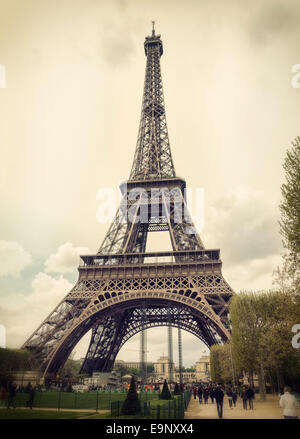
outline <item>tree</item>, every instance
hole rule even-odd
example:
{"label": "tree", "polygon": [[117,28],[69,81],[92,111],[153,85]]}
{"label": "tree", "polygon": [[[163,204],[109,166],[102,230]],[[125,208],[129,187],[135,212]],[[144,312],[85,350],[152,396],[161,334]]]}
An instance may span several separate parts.
{"label": "tree", "polygon": [[281,215],[280,230],[284,240],[284,246],[293,253],[298,254],[300,253],[300,177],[300,137],[298,136],[292,144],[292,148],[287,153],[283,167],[286,173],[286,182],[282,185],[281,189],[283,200],[280,206]]}
{"label": "tree", "polygon": [[263,291],[259,293],[243,293],[235,296],[232,300],[230,306],[230,312],[232,324],[233,354],[235,364],[238,369],[247,372],[252,376],[257,372],[259,379],[260,395],[264,399],[265,391],[265,375],[272,384],[274,378],[277,383],[278,391],[285,383],[295,384],[300,374],[300,351],[292,347],[292,327],[300,321],[300,315],[299,298],[288,291]]}
{"label": "tree", "polygon": [[121,377],[130,373],[128,372],[130,371],[128,367],[127,367],[122,364],[117,364],[114,366],[114,370],[119,373],[120,373]]}
{"label": "tree", "polygon": [[73,381],[77,380],[81,368],[82,362],[82,360],[76,360],[69,358],[64,365],[62,371],[60,372],[60,376],[68,381],[72,380]]}
{"label": "tree", "polygon": [[0,348],[0,384],[5,385],[11,380],[14,373],[15,372],[23,371],[32,369],[37,365],[32,363],[29,352],[26,350],[16,349]]}
{"label": "tree", "polygon": [[123,404],[122,409],[122,414],[127,415],[133,415],[138,414],[141,412],[141,408],[140,403],[136,389],[136,386],[134,376],[132,376],[130,387],[128,391],[127,396]]}
{"label": "tree", "polygon": [[232,366],[231,359],[230,346],[227,342],[225,345],[215,345],[211,347],[210,352],[210,361],[211,377],[214,382],[231,382],[233,378],[232,373]]}
{"label": "tree", "polygon": [[266,299],[263,306],[261,313],[266,322],[265,330],[261,335],[260,344],[260,348],[264,354],[264,366],[270,377],[275,376],[277,383],[277,390],[281,389],[285,383],[291,384],[295,382],[300,375],[300,353],[298,349],[294,349],[291,342],[291,329],[295,323],[300,322],[300,307],[297,306],[298,298],[286,291],[273,291],[264,293]]}
{"label": "tree", "polygon": [[177,382],[175,384],[174,391],[174,395],[180,395],[181,393],[180,387],[179,386]]}
{"label": "tree", "polygon": [[253,386],[253,375],[256,371],[259,377],[260,395],[263,400],[265,397],[265,387],[263,367],[263,361],[264,355],[260,347],[261,334],[265,329],[266,321],[262,317],[260,311],[263,307],[264,295],[257,295],[251,292],[247,293],[244,292],[237,295],[232,298],[230,306],[230,313],[232,325],[233,353],[234,363],[239,370],[247,371],[250,375],[250,381]]}
{"label": "tree", "polygon": [[283,167],[285,171],[286,182],[281,187],[282,201],[279,207],[281,213],[280,228],[280,232],[283,238],[283,244],[287,251],[284,256],[283,266],[281,270],[278,268],[275,273],[275,282],[280,288],[284,279],[284,288],[288,287],[292,292],[300,296],[300,137],[298,136],[292,144],[292,148],[287,153]]}
{"label": "tree", "polygon": [[160,395],[160,399],[167,400],[172,399],[171,393],[170,393],[168,385],[166,380],[164,380],[162,391]]}
{"label": "tree", "polygon": [[150,373],[154,372],[154,365],[152,364],[148,365],[150,364],[147,364],[147,372]]}

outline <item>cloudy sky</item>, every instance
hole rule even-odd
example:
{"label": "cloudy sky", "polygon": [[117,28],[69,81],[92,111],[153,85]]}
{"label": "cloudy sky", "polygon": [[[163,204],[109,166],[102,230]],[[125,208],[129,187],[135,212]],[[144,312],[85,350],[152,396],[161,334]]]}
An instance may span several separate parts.
{"label": "cloudy sky", "polygon": [[[287,148],[299,132],[299,110],[300,90],[292,87],[292,66],[300,63],[300,4],[298,0],[162,0],[0,0],[0,64],[6,67],[6,88],[0,88],[0,174],[1,196],[0,271],[0,322],[6,326],[8,347],[19,347],[76,282],[79,254],[97,251],[109,224],[100,224],[95,217],[99,204],[96,195],[100,188],[118,188],[119,183],[129,177],[136,141],[140,114],[145,64],[143,44],[145,36],[151,34],[151,21],[156,20],[156,30],[162,37],[165,51],[161,60],[169,135],[177,175],[185,178],[190,189],[203,188],[205,196],[201,236],[206,248],[221,248],[224,276],[236,292],[271,288],[272,272],[280,262],[282,250],[278,224],[279,217],[280,187],[284,180],[282,165]],[[167,350],[167,329],[148,330],[148,360],[154,361]],[[188,367],[200,357],[205,348],[194,336],[184,333],[184,362]],[[138,360],[139,337],[135,336],[120,351],[118,358]],[[162,250],[169,247],[168,236],[158,240],[151,236],[147,249]],[[75,349],[75,357],[83,357],[87,345],[86,338]],[[175,361],[177,357],[176,331],[174,331]]]}

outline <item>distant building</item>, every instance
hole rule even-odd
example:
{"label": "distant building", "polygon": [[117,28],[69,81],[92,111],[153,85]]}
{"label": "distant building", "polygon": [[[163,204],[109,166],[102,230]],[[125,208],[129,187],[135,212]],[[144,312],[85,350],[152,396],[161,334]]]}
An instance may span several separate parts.
{"label": "distant building", "polygon": [[[205,356],[200,358],[193,367],[196,371],[182,371],[182,376],[183,382],[189,383],[201,381],[210,381],[210,361],[209,356]],[[159,380],[166,379],[170,382],[170,364],[168,356],[161,356],[154,365],[154,372],[155,378]],[[175,367],[174,361],[171,365],[173,371],[173,375],[174,381],[180,382],[180,378],[179,369]]]}
{"label": "distant building", "polygon": [[[189,372],[183,371],[182,374],[182,379],[184,383],[192,383],[197,381],[196,376],[196,372]],[[180,375],[178,371],[174,374],[174,379],[176,382],[180,382]]]}
{"label": "distant building", "polygon": [[196,371],[196,381],[208,381],[211,379],[210,374],[210,357],[208,356],[203,356],[197,361],[195,365]]}
{"label": "distant building", "polygon": [[175,368],[175,364],[174,362],[170,363],[169,358],[166,356],[161,356],[154,364],[154,377],[158,380],[163,380],[165,379],[170,380],[170,370],[173,375],[174,377]]}
{"label": "distant building", "polygon": [[[166,379],[170,383],[170,366],[171,368],[171,374],[174,376],[172,381],[179,382],[180,380],[179,370],[177,366],[176,369],[173,361],[170,365],[169,356],[162,356],[154,363],[147,363],[147,365],[154,365],[154,372],[148,375],[155,381],[162,381]],[[199,359],[191,369],[196,369],[193,371],[182,371],[182,376],[183,382],[188,383],[203,381],[210,381],[210,360],[209,356],[204,356]],[[140,362],[130,362],[122,360],[116,360],[114,366],[121,365],[125,367],[132,368],[140,369]]]}
{"label": "distant building", "polygon": [[[128,368],[140,369],[141,367],[141,363],[139,362],[128,361],[120,360],[115,360],[114,367],[114,368],[119,365],[121,365]],[[147,366],[153,366],[153,362],[146,362]]]}
{"label": "distant building", "polygon": [[103,387],[115,388],[116,387],[120,384],[120,378],[121,380],[120,374],[114,371],[110,372],[93,372],[92,376],[90,377],[84,378],[84,384],[88,386]]}
{"label": "distant building", "polygon": [[30,382],[32,386],[35,386],[43,383],[43,379],[41,375],[38,371],[23,371],[21,372],[14,372],[13,375],[13,380],[16,385],[22,387],[26,387],[29,382]]}

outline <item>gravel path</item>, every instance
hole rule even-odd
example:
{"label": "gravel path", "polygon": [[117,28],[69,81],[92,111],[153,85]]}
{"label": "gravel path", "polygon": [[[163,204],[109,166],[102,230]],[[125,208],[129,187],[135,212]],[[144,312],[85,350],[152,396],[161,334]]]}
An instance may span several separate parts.
{"label": "gravel path", "polygon": [[[282,410],[279,406],[279,397],[275,395],[267,395],[266,401],[261,401],[258,395],[254,401],[254,409],[252,410],[248,409],[244,411],[242,404],[242,400],[238,398],[236,405],[233,409],[229,409],[229,404],[226,396],[224,397],[223,410],[223,419],[283,419],[283,414]],[[185,419],[218,419],[216,403],[212,404],[211,401],[206,404],[199,404],[198,399],[194,400],[193,395],[189,404],[188,409],[185,413]],[[299,420],[300,418],[300,408],[298,408],[297,413]]]}

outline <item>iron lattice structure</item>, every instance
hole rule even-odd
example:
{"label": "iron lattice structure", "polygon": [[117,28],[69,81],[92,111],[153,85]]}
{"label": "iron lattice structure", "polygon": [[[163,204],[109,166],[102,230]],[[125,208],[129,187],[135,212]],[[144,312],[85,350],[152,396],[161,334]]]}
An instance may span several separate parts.
{"label": "iron lattice structure", "polygon": [[[81,371],[89,374],[93,371],[110,371],[120,349],[128,339],[137,333],[151,327],[169,325],[189,331],[209,346],[226,341],[230,336],[226,323],[229,302],[234,292],[222,276],[220,250],[206,250],[186,209],[185,190],[185,180],[176,176],[171,154],[166,119],[160,65],[160,58],[163,52],[163,46],[160,38],[153,30],[152,35],[146,38],[144,45],[147,61],[141,117],[137,144],[132,168],[129,180],[120,186],[123,196],[120,206],[97,254],[81,256],[82,262],[79,267],[79,279],[74,287],[24,344],[39,361],[45,378],[53,376],[60,370],[76,344],[88,331],[92,329],[91,341]],[[173,252],[145,253],[148,232],[155,232],[169,230]]]}

